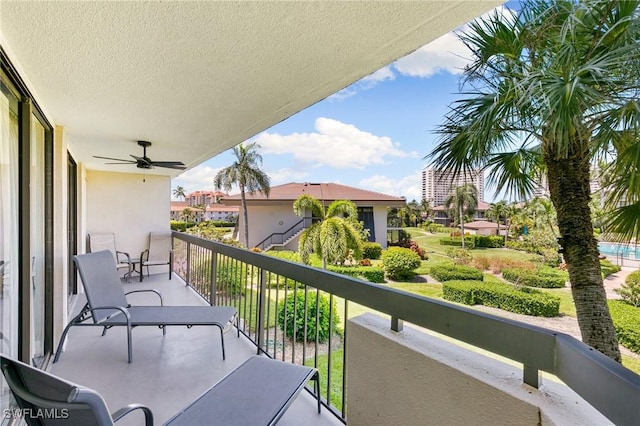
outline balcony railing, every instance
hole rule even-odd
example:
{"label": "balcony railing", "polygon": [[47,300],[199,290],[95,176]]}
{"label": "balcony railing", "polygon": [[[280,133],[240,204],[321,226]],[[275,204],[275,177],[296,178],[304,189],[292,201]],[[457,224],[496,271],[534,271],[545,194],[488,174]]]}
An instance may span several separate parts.
{"label": "balcony railing", "polygon": [[[318,332],[318,316],[307,318],[306,301],[326,295],[330,301],[331,317],[337,306],[346,324],[348,304],[353,302],[391,316],[391,329],[400,331],[404,320],[523,364],[523,382],[535,387],[539,386],[540,370],[556,376],[615,424],[638,424],[640,420],[640,377],[632,372],[571,336],[466,308],[284,260],[188,235],[174,232],[175,271],[211,304],[237,306],[242,320],[240,330],[257,346],[257,351],[285,361],[313,365],[319,368],[322,378],[322,392],[325,405],[346,423],[345,359],[348,348],[348,334],[329,334],[327,343],[320,343]],[[297,336],[288,339],[278,325],[278,309],[288,297],[298,297],[305,300],[305,305],[294,304],[294,317],[306,325],[315,325],[316,333],[294,345]]]}
{"label": "balcony railing", "polygon": [[307,228],[310,227],[313,222],[316,218],[309,217],[305,217],[299,221],[288,229],[281,233],[274,233],[270,235],[262,241],[254,246],[262,250],[268,250],[272,246],[276,244],[283,244],[298,233]]}

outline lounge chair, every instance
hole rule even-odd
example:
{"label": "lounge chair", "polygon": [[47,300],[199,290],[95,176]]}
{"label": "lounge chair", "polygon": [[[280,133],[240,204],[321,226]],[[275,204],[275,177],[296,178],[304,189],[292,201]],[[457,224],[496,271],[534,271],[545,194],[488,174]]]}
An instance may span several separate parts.
{"label": "lounge chair", "polygon": [[128,282],[132,274],[134,265],[131,256],[126,252],[116,250],[115,234],[111,232],[100,232],[98,233],[89,233],[89,247],[91,252],[95,252],[107,250],[111,253],[114,258],[116,265],[117,271],[126,267],[127,271],[123,276]]}
{"label": "lounge chair", "polygon": [[[74,256],[74,260],[78,268],[87,299],[87,303],[78,315],[72,319],[63,331],[54,359],[54,363],[58,360],[67,334],[72,326],[97,326],[104,327],[103,336],[109,328],[116,326],[127,326],[128,362],[132,363],[132,344],[131,329],[138,326],[159,326],[166,335],[166,327],[175,325],[188,327],[201,325],[218,327],[220,331],[223,359],[225,359],[224,332],[230,329],[238,318],[237,309],[230,306],[163,306],[162,296],[155,290],[138,290],[125,293],[115,267],[115,261],[109,251],[97,252]],[[160,306],[130,306],[125,295],[144,291],[155,292],[160,297]]]}
{"label": "lounge chair", "polygon": [[172,279],[173,267],[173,259],[172,236],[171,232],[149,232],[149,248],[141,253],[140,258],[140,282],[143,282],[144,272],[144,267],[147,267],[147,276],[149,276],[149,266],[169,265],[169,279]]}
{"label": "lounge chair", "polygon": [[[214,424],[265,426],[275,425],[302,390],[309,380],[313,380],[318,413],[321,409],[318,369],[292,364],[260,356],[252,356],[247,360],[166,422],[165,426],[189,426]],[[23,414],[28,425],[62,424],[109,426],[134,410],[143,410],[146,426],[153,426],[153,415],[149,408],[140,404],[130,404],[110,414],[103,398],[95,391],[62,379],[23,363],[0,354],[0,367],[20,409],[13,412]]]}
{"label": "lounge chair", "polygon": [[140,404],[130,404],[110,414],[103,398],[95,391],[65,380],[21,362],[0,355],[0,367],[7,383],[12,392],[20,410],[9,410],[4,413],[5,417],[22,415],[25,422],[30,426],[38,426],[52,424],[93,425],[105,426],[113,424],[134,410],[141,410],[144,414],[146,426],[153,426],[153,416],[150,409]]}

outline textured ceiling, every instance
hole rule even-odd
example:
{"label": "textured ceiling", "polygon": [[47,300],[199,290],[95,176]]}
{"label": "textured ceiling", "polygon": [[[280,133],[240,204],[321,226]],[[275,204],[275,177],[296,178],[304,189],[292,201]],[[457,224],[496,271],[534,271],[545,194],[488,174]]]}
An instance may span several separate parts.
{"label": "textured ceiling", "polygon": [[[147,154],[154,160],[179,160],[193,167],[281,121],[499,4],[499,1],[449,1],[414,2],[222,2],[209,1],[141,2],[80,2],[0,1],[0,41],[50,120],[64,127],[70,150],[76,159],[91,169],[139,172],[134,166],[105,166],[91,155],[126,158],[129,154],[141,155],[141,149],[134,141],[141,139],[153,142]],[[154,168],[155,173],[177,175],[175,171]]]}

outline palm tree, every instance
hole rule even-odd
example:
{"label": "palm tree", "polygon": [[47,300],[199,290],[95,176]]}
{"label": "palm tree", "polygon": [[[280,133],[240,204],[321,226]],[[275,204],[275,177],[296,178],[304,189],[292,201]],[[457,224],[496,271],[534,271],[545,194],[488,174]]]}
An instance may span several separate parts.
{"label": "palm tree", "polygon": [[461,240],[462,248],[465,248],[465,229],[464,231],[465,214],[473,214],[478,204],[478,192],[474,184],[469,183],[456,187],[453,193],[446,199],[444,204],[461,227]]}
{"label": "palm tree", "polygon": [[626,197],[626,205],[618,208],[611,224],[623,234],[640,236],[640,221],[636,220],[640,205],[640,180],[633,178],[640,170],[640,151],[636,148],[640,132],[640,110],[637,89],[640,79],[640,48],[639,1],[524,0],[516,14],[502,14],[498,12],[473,22],[460,38],[473,53],[473,61],[463,72],[464,97],[456,102],[438,130],[441,140],[429,155],[434,166],[451,168],[458,174],[467,169],[484,169],[489,171],[487,183],[520,199],[530,196],[535,174],[545,169],[551,198],[556,210],[560,237],[558,241],[567,264],[582,340],[615,360],[620,361],[620,353],[604,290],[589,208],[590,194],[590,163],[607,158],[613,171],[609,201],[613,205]]}
{"label": "palm tree", "polygon": [[[498,226],[498,235],[500,235],[500,224],[503,217],[506,221],[508,210],[506,201],[499,201],[499,202],[492,204],[486,213],[488,217],[494,219]],[[506,235],[505,240],[506,242]]]}
{"label": "palm tree", "polygon": [[214,185],[217,191],[223,189],[228,193],[234,185],[238,185],[240,192],[243,217],[244,233],[244,243],[245,247],[249,248],[248,215],[246,201],[246,192],[259,192],[265,194],[268,198],[270,191],[270,180],[267,174],[260,169],[262,162],[262,158],[258,151],[260,145],[255,142],[246,145],[240,144],[232,149],[237,160],[233,164],[219,171],[214,178]]}
{"label": "palm tree", "polygon": [[538,197],[536,197],[529,202],[528,206],[531,210],[534,216],[534,225],[537,227],[550,230],[551,233],[554,239],[557,238],[556,227],[556,212],[550,199]]}
{"label": "palm tree", "polygon": [[432,215],[433,211],[432,207],[429,201],[425,199],[422,199],[420,204],[421,216],[425,219],[430,219],[431,215]]}
{"label": "palm tree", "polygon": [[183,221],[188,222],[193,221],[195,217],[195,213],[192,209],[187,207],[187,208],[184,209],[181,214],[181,219],[182,217]]}
{"label": "palm tree", "polygon": [[173,193],[174,197],[178,199],[184,200],[186,196],[184,189],[182,186],[178,186],[174,189]]}
{"label": "palm tree", "polygon": [[353,202],[345,200],[337,200],[332,202],[325,211],[321,202],[312,196],[305,194],[297,198],[293,205],[294,212],[299,216],[305,216],[310,210],[312,217],[321,219],[314,223],[300,235],[299,248],[301,259],[304,263],[309,263],[309,256],[313,251],[322,258],[323,268],[326,268],[327,261],[334,264],[339,264],[343,263],[349,250],[353,251],[353,257],[359,260],[362,256],[362,242],[360,233],[355,225],[357,221],[357,207]]}
{"label": "palm tree", "polygon": [[506,207],[506,212],[507,228],[505,237],[505,241],[509,237],[511,230],[512,224],[517,221],[518,216],[520,215],[522,210],[516,203],[512,203]]}

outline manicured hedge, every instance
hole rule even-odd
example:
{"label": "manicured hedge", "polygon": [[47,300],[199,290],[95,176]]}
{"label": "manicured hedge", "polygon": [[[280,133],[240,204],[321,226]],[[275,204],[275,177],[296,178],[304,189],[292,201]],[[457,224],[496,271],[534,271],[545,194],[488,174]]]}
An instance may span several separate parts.
{"label": "manicured hedge", "polygon": [[504,236],[500,236],[474,235],[474,247],[495,248],[500,248],[504,247]]}
{"label": "manicured hedge", "polygon": [[600,259],[601,270],[603,278],[604,278],[612,274],[620,271],[621,267],[618,265],[614,264],[610,261],[607,259]]}
{"label": "manicured hedge", "polygon": [[618,300],[609,300],[608,303],[610,311],[619,342],[621,344],[632,351],[640,354],[640,308],[637,308]]}
{"label": "manicured hedge", "polygon": [[515,284],[543,288],[563,288],[568,278],[562,271],[551,269],[538,269],[534,270],[516,269],[502,269],[502,275],[504,279]]}
{"label": "manicured hedge", "polygon": [[363,245],[363,258],[370,259],[379,259],[382,253],[382,247],[379,243],[373,242],[365,242]]}
{"label": "manicured hedge", "polygon": [[497,308],[516,313],[535,316],[553,317],[559,315],[560,299],[556,296],[535,289],[525,288],[517,289],[508,284],[496,283],[489,283],[481,281],[458,281],[443,282],[443,295],[444,299],[469,305],[479,304]]}
{"label": "manicured hedge", "polygon": [[[440,244],[441,245],[458,246],[459,248],[462,244],[461,239],[460,237],[451,237],[447,238],[442,238],[439,240]],[[466,238],[465,236],[465,247],[469,248],[473,248],[474,246],[474,237],[467,236]]]}
{"label": "manicured hedge", "polygon": [[330,265],[326,268],[333,272],[358,278],[363,278],[371,282],[378,283],[384,283],[384,271],[382,268],[374,266],[338,266]]}
{"label": "manicured hedge", "polygon": [[429,275],[433,278],[441,282],[456,280],[471,280],[482,281],[484,277],[482,272],[472,267],[457,265],[437,265],[430,268]]}

